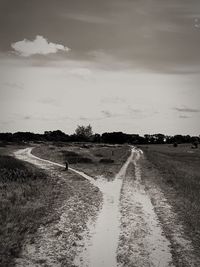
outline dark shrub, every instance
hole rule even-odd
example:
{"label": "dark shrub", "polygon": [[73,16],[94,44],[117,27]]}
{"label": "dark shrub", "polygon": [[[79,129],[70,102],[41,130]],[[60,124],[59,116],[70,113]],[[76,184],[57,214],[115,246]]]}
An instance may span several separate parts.
{"label": "dark shrub", "polygon": [[7,142],[0,142],[0,147],[6,147],[7,146]]}
{"label": "dark shrub", "polygon": [[67,160],[69,164],[84,163],[92,163],[92,159],[90,158],[89,158],[82,156],[79,154],[75,152],[71,151],[67,151],[63,150],[64,151],[61,151],[63,155],[65,161],[66,160]]}
{"label": "dark shrub", "polygon": [[94,155],[97,157],[103,157],[103,155],[98,153]]}
{"label": "dark shrub", "polygon": [[83,144],[82,147],[83,148],[89,149],[91,146]]}
{"label": "dark shrub", "polygon": [[77,153],[72,151],[68,151],[62,150],[64,151],[61,151],[64,157],[77,157],[80,155]]}
{"label": "dark shrub", "polygon": [[193,145],[196,150],[198,147],[198,141],[194,141]]}
{"label": "dark shrub", "polygon": [[172,145],[175,147],[178,147],[178,144],[176,142]]}
{"label": "dark shrub", "polygon": [[107,158],[103,158],[99,160],[100,163],[104,163],[109,164],[110,163],[114,163],[114,160]]}
{"label": "dark shrub", "polygon": [[92,163],[93,162],[91,158],[83,157],[78,157],[77,160],[78,163]]}

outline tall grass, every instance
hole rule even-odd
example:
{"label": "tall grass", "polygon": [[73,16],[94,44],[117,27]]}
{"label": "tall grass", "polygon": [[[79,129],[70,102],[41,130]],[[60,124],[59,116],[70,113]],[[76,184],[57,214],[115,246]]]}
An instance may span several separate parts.
{"label": "tall grass", "polygon": [[174,203],[178,212],[180,212],[190,230],[195,231],[200,233],[200,163],[200,155],[199,150],[192,154],[186,150],[181,147],[172,149],[165,146],[159,146],[155,147],[153,146],[148,149],[144,149],[147,158],[159,172],[161,174],[160,181],[164,184],[166,189],[170,192],[170,188],[176,192]]}
{"label": "tall grass", "polygon": [[48,186],[47,177],[43,172],[39,171],[30,164],[26,164],[16,159],[9,156],[0,156],[0,266],[14,266],[14,258],[19,255],[25,236],[36,231],[45,213],[45,206],[47,205],[46,198],[46,190]]}

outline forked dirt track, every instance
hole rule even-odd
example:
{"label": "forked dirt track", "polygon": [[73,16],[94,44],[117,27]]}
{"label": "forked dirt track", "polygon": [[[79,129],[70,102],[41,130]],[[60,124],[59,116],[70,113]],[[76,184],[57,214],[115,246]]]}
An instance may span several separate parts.
{"label": "forked dirt track", "polygon": [[[84,173],[71,168],[69,170],[82,176],[101,191],[103,199],[100,211],[97,214],[96,218],[87,218],[87,228],[83,230],[80,243],[73,249],[78,250],[73,255],[74,257],[72,266],[91,267],[115,267],[120,266],[129,267],[145,267],[150,266],[154,267],[181,266],[200,266],[193,253],[191,242],[183,237],[181,225],[177,226],[173,225],[176,220],[176,215],[171,212],[171,209],[166,202],[162,193],[149,185],[149,191],[146,190],[141,178],[140,159],[143,155],[142,151],[133,147],[130,155],[113,181],[108,181],[102,177],[98,177],[94,179]],[[64,165],[41,159],[31,154],[32,147],[15,152],[15,156],[22,160],[27,161],[47,170],[54,167],[65,167]],[[43,230],[39,237],[40,240],[36,241],[42,252],[47,257],[53,253],[53,246],[59,251],[59,242],[61,242],[60,248],[65,249],[65,244],[57,239],[49,239],[51,228],[47,231]],[[165,227],[160,223],[151,200],[156,194],[157,203],[162,203],[163,219],[170,215],[173,222],[169,227],[176,227],[176,232],[170,236],[164,231]],[[25,246],[20,259],[16,260],[17,266],[66,266],[61,263],[49,261],[44,264],[40,261],[37,265],[32,263],[31,258],[35,252]],[[57,224],[66,225],[67,217],[63,209],[63,214]],[[67,208],[74,204],[71,198],[72,203],[66,203]],[[179,262],[175,260],[177,254],[180,259]]]}

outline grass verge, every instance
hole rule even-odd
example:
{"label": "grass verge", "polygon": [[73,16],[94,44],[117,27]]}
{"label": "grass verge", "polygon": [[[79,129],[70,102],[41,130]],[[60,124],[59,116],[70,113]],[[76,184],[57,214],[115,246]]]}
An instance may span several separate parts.
{"label": "grass verge", "polygon": [[154,179],[159,186],[161,187],[167,198],[169,202],[173,207],[178,215],[181,221],[183,221],[186,231],[194,242],[195,247],[200,245],[200,163],[200,153],[199,149],[195,150],[191,149],[191,145],[179,145],[176,149],[172,146],[164,145],[153,145],[151,146],[146,146],[142,147],[145,154],[145,158],[150,164],[148,168],[155,169],[157,170],[159,175],[155,175]]}
{"label": "grass verge", "polygon": [[49,206],[49,193],[52,188],[52,184],[47,182],[48,177],[44,172],[40,171],[31,165],[18,160],[9,156],[5,156],[1,155],[0,158],[0,266],[14,266],[14,258],[18,256],[21,250],[24,239],[26,235],[34,233],[40,224],[44,221],[44,217]]}

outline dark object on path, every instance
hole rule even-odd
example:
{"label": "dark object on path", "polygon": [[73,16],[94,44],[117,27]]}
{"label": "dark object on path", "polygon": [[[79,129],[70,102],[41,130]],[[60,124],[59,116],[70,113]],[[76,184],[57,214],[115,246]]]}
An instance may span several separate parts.
{"label": "dark object on path", "polygon": [[65,163],[66,167],[65,170],[68,170],[69,166],[69,164],[67,160]]}

